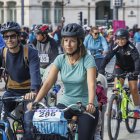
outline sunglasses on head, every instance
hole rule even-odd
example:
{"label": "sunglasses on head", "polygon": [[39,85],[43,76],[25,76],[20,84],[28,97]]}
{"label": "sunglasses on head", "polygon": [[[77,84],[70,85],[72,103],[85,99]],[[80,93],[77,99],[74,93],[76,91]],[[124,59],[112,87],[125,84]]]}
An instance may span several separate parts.
{"label": "sunglasses on head", "polygon": [[9,38],[12,39],[16,39],[17,35],[18,34],[13,34],[11,35],[6,35],[2,38],[4,38],[4,40],[8,40]]}

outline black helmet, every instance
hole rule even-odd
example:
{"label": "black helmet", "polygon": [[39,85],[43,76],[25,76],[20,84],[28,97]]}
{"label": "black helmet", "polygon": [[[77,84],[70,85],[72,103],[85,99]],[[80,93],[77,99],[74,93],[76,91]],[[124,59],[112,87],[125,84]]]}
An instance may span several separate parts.
{"label": "black helmet", "polygon": [[124,38],[128,39],[129,37],[129,33],[127,29],[121,28],[122,29],[118,29],[115,34],[116,36],[116,38]]}
{"label": "black helmet", "polygon": [[20,31],[21,29],[19,24],[15,22],[8,22],[2,25],[1,26],[0,32],[3,34],[8,31],[14,31],[18,33],[20,33]]}
{"label": "black helmet", "polygon": [[84,31],[82,27],[83,26],[78,25],[80,24],[73,23],[71,23],[69,24],[64,27],[63,28],[61,31],[61,36],[63,37],[67,37],[65,36],[70,37],[68,36],[73,37],[78,37],[82,39],[84,39],[85,36]]}

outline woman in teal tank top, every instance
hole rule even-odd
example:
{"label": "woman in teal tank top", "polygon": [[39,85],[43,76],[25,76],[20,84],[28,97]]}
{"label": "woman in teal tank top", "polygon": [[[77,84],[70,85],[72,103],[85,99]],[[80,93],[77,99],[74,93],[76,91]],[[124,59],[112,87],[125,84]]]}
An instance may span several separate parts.
{"label": "woman in teal tank top", "polygon": [[65,91],[63,96],[58,100],[58,107],[65,107],[78,101],[81,101],[84,106],[86,107],[86,111],[94,115],[95,119],[92,117],[86,114],[75,114],[75,111],[69,111],[65,112],[65,118],[70,119],[75,115],[78,115],[78,139],[81,140],[94,140],[94,137],[96,126],[98,122],[98,105],[96,97],[95,89],[96,85],[96,68],[95,61],[93,57],[93,56],[87,54],[85,47],[83,44],[84,36],[84,30],[79,24],[73,23],[67,25],[63,28],[61,32],[62,38],[62,44],[65,54],[58,55],[51,67],[48,77],[44,83],[37,96],[34,102],[35,103],[41,101],[42,99],[51,88],[56,81],[57,79],[58,72],[60,71],[62,82],[63,82]]}

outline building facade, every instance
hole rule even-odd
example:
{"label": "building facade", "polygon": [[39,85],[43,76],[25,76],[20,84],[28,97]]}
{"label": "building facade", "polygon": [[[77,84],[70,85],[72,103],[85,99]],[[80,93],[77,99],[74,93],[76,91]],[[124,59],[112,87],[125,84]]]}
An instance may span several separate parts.
{"label": "building facade", "polygon": [[[22,25],[29,26],[31,27],[34,24],[41,24],[43,23],[50,24],[54,27],[61,24],[66,24],[70,22],[74,22],[79,23],[79,18],[80,14],[78,13],[82,12],[82,24],[95,25],[106,25],[112,22],[114,14],[113,13],[114,11],[113,2],[117,0],[0,0],[0,23],[6,22],[9,21],[15,21]],[[140,26],[140,0],[119,0],[117,1],[122,1],[122,2],[121,6],[117,7],[118,20],[125,20],[126,24],[130,27],[131,27],[135,24],[139,24],[137,25]]]}

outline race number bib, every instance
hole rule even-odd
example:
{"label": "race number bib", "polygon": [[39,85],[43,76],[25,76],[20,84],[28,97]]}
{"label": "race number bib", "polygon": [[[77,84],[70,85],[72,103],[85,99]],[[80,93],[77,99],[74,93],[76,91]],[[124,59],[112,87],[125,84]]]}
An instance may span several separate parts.
{"label": "race number bib", "polygon": [[54,121],[62,119],[61,118],[61,113],[63,113],[59,111],[59,109],[54,108],[51,108],[47,109],[37,109],[35,113],[34,114],[33,120],[37,120],[35,121],[41,120],[45,120],[43,119],[48,120],[49,120],[53,121],[54,119]]}
{"label": "race number bib", "polygon": [[48,54],[39,54],[41,64],[42,63],[49,63],[49,58]]}

